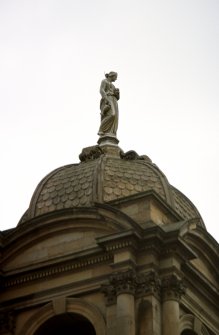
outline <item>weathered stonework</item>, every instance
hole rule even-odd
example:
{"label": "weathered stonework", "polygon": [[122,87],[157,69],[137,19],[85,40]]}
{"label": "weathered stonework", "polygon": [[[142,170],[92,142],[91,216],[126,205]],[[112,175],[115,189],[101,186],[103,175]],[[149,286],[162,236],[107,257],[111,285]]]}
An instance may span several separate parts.
{"label": "weathered stonework", "polygon": [[84,149],[80,155],[81,163],[68,165],[55,170],[45,177],[37,187],[27,211],[16,228],[0,234],[1,258],[0,287],[0,335],[48,335],[49,331],[55,334],[70,335],[68,331],[93,335],[113,335],[122,333],[126,335],[187,335],[193,332],[203,335],[219,335],[218,310],[218,284],[219,280],[218,257],[218,245],[207,232],[200,215],[191,201],[169,184],[164,174],[151,161],[147,156],[140,156],[133,151],[122,153],[116,143],[107,146],[102,136],[101,145]]}
{"label": "weathered stonework", "polygon": [[87,161],[96,159],[100,157],[103,153],[103,151],[100,146],[96,145],[91,147],[85,148],[84,148],[79,156],[80,161],[83,162],[87,162]]}
{"label": "weathered stonework", "polygon": [[186,290],[185,286],[183,283],[183,281],[177,278],[176,275],[171,275],[164,277],[162,280],[162,297],[163,301],[168,300],[175,300],[179,301],[182,295],[185,294]]}
{"label": "weathered stonework", "polygon": [[15,320],[13,311],[6,311],[1,313],[0,314],[0,334],[9,334],[13,335],[14,334],[15,324]]}
{"label": "weathered stonework", "polygon": [[199,224],[203,226],[203,222],[200,215],[194,205],[180,192],[170,185],[164,174],[159,169],[147,156],[140,156],[134,151],[129,151],[125,154],[116,146],[102,146],[95,145],[82,150],[80,157],[81,163],[69,165],[60,168],[53,171],[43,179],[36,189],[34,193],[28,210],[21,219],[20,224],[25,222],[32,218],[59,210],[64,210],[70,208],[80,208],[92,206],[95,202],[100,203],[109,203],[146,192],[152,191],[160,197],[184,219],[199,218]]}
{"label": "weathered stonework", "polygon": [[144,273],[136,274],[136,271],[132,270],[129,270],[125,272],[116,272],[111,275],[109,279],[109,283],[102,286],[102,291],[108,299],[108,303],[116,303],[116,296],[122,293],[126,293],[134,295],[136,297],[143,297],[151,294],[155,296],[160,300],[175,300],[179,301],[182,295],[185,294],[186,290],[182,280],[179,279],[174,275],[167,276],[163,278],[154,271],[148,273]]}

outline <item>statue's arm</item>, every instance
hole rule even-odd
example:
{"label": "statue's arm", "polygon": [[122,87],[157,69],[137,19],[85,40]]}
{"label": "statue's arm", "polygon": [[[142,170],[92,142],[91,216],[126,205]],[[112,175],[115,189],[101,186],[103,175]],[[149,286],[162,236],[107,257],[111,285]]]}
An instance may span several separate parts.
{"label": "statue's arm", "polygon": [[106,86],[107,85],[106,80],[103,80],[101,83],[100,89],[100,93],[102,97],[103,98],[107,99],[107,95]]}

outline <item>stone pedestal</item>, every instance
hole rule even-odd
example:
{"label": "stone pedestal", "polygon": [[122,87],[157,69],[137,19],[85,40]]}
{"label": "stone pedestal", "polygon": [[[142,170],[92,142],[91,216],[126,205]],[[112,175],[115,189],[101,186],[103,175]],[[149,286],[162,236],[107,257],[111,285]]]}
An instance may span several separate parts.
{"label": "stone pedestal", "polygon": [[119,141],[116,136],[115,136],[111,134],[106,134],[104,135],[99,137],[98,142],[96,143],[98,143],[100,147],[105,146],[111,145],[112,146],[117,146],[119,142]]}

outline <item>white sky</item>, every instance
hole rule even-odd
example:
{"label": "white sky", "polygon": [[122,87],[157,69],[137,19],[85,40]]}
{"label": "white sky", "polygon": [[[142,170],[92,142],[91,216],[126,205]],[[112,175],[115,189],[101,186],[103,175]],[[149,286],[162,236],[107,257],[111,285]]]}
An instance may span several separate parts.
{"label": "white sky", "polygon": [[0,207],[1,213],[0,230],[4,230],[15,226],[26,209],[36,186],[44,176],[52,170],[63,165],[78,162],[78,157],[83,147],[95,145],[98,139],[97,133],[99,126],[99,87],[105,73],[111,70],[118,71],[119,75],[116,86],[120,88],[121,98],[119,103],[120,115],[118,135],[120,147],[125,151],[134,150],[139,154],[146,154],[155,162],[166,175],[170,183],[187,195],[200,211],[209,232],[219,241],[219,223],[218,219],[219,191],[218,173],[219,169],[219,0],[214,0],[91,0],[0,0],[0,150],[1,156],[0,179]]}

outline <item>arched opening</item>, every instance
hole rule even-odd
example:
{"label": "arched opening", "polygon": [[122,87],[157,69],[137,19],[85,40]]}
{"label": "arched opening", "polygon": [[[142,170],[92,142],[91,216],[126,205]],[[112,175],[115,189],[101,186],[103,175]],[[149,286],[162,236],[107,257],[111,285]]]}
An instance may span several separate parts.
{"label": "arched opening", "polygon": [[74,334],[81,335],[96,335],[96,333],[93,326],[89,320],[82,316],[78,314],[70,313],[66,313],[64,314],[56,315],[49,319],[44,323],[35,331],[34,335],[70,335]]}

